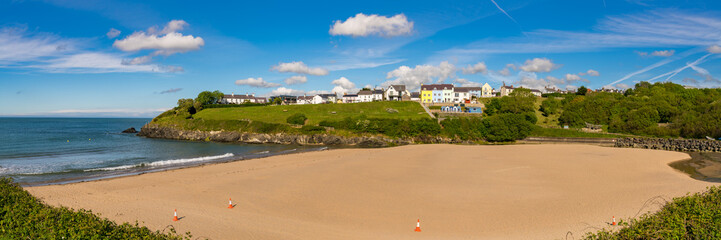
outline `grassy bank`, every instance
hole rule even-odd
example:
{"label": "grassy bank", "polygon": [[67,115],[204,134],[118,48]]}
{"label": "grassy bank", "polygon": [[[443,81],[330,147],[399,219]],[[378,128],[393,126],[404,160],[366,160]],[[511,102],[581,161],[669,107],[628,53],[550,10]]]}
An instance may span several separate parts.
{"label": "grassy bank", "polygon": [[[371,118],[402,119],[430,119],[418,102],[398,101],[383,101],[381,102],[358,103],[336,104],[318,104],[296,105],[264,106],[258,106],[238,108],[215,108],[205,109],[192,116],[196,119],[213,120],[232,120],[245,119],[270,123],[278,123],[285,124],[288,117],[297,113],[303,113],[308,119],[307,124],[315,125],[325,120],[336,120],[351,117],[355,118],[361,115]],[[397,111],[386,111],[390,108]]]}
{"label": "grassy bank", "polygon": [[621,223],[625,226],[617,231],[604,230],[587,235],[585,239],[700,239],[721,239],[721,188],[717,187],[711,187],[705,192],[678,198],[667,204],[658,212],[644,215],[638,219],[634,219],[627,223]]}
{"label": "grassy bank", "polygon": [[158,231],[152,231],[145,227],[140,227],[137,223],[133,225],[126,223],[119,225],[107,219],[98,216],[89,211],[83,210],[74,211],[73,209],[53,207],[45,204],[14,183],[8,178],[0,178],[0,239],[191,239],[190,234],[182,235],[176,234],[174,229],[168,228],[167,233],[162,233]]}

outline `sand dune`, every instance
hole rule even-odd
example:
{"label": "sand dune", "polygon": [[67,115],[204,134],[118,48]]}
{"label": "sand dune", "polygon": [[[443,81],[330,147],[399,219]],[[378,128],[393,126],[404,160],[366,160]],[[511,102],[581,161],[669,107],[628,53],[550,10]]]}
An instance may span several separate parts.
{"label": "sand dune", "polygon": [[[664,151],[609,148],[585,145],[554,145],[469,146],[451,145],[417,145],[380,149],[347,149],[305,153],[213,165],[92,182],[27,188],[30,192],[50,204],[89,209],[118,222],[133,222],[137,220],[152,229],[163,229],[172,224],[181,232],[190,231],[196,236],[218,239],[562,239],[569,231],[577,238],[585,232],[608,226],[611,217],[626,218],[635,216],[646,200],[656,196],[670,198],[704,190],[710,183],[695,180],[669,167],[666,163],[688,158],[688,154]],[[226,209],[229,196],[238,204],[234,209]],[[182,218],[178,223],[171,221],[174,208]],[[422,233],[413,232],[418,217],[421,221]]]}

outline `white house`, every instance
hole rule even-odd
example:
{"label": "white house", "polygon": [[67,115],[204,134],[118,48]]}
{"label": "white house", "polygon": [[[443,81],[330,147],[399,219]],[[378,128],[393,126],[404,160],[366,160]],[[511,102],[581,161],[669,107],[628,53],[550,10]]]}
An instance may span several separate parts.
{"label": "white house", "polygon": [[410,100],[413,101],[419,101],[421,100],[420,93],[418,92],[411,92],[410,95]]}
{"label": "white house", "polygon": [[490,97],[494,97],[495,95],[493,92],[493,88],[487,83],[485,83],[481,88],[481,97],[487,98]]}
{"label": "white house", "polygon": [[337,95],[335,94],[319,94],[319,95],[322,99],[323,103],[335,103],[337,99]]}
{"label": "white house", "polygon": [[461,103],[471,99],[471,96],[468,88],[458,87],[459,88],[455,88],[453,94],[453,102],[457,103]]}
{"label": "white house", "polygon": [[369,90],[362,90],[358,92],[358,102],[372,102],[373,100],[373,92]]}
{"label": "white house", "polygon": [[301,105],[304,104],[319,104],[323,103],[323,98],[319,95],[316,95],[312,96],[299,96],[297,99],[297,104]]}
{"label": "white house", "polygon": [[506,86],[504,82],[504,84],[500,90],[500,96],[508,96],[512,91],[513,93],[514,88],[511,84],[511,86]]}
{"label": "white house", "polygon": [[357,94],[344,94],[342,98],[343,103],[355,103],[359,102]]}
{"label": "white house", "polygon": [[371,95],[372,101],[383,101],[384,99],[384,90],[382,89],[374,89]]}
{"label": "white house", "polygon": [[242,104],[247,102],[254,103],[265,103],[268,101],[264,98],[260,97],[256,97],[252,94],[236,95],[234,93],[230,95],[224,95],[223,97],[220,101],[221,104]]}
{"label": "white house", "polygon": [[410,92],[407,90],[405,85],[390,85],[385,91],[385,99],[391,101],[401,101],[403,98],[403,96],[410,96]]}

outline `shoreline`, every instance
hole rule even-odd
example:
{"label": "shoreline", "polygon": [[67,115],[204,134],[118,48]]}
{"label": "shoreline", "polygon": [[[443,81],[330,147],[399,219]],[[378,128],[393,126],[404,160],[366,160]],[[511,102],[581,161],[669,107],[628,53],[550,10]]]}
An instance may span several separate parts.
{"label": "shoreline", "polygon": [[[668,199],[699,191],[715,184],[692,179],[687,175],[670,167],[669,163],[689,158],[687,154],[666,151],[603,147],[573,144],[534,145],[530,144],[481,146],[433,144],[367,149],[339,149],[307,152],[173,170],[97,181],[27,188],[31,193],[49,204],[89,209],[115,221],[140,221],[152,229],[161,229],[168,224],[173,208],[177,208],[182,221],[173,223],[180,232],[190,231],[195,235],[216,238],[291,239],[354,239],[383,238],[398,239],[421,238],[527,238],[531,236],[560,239],[568,231],[579,237],[588,226],[609,227],[604,224],[612,214],[620,219],[633,216],[646,199],[664,194]],[[414,234],[411,227],[420,216],[424,234]],[[226,208],[229,196],[237,206],[233,211]],[[491,229],[478,226],[497,226]],[[561,151],[568,154],[557,155]]]}

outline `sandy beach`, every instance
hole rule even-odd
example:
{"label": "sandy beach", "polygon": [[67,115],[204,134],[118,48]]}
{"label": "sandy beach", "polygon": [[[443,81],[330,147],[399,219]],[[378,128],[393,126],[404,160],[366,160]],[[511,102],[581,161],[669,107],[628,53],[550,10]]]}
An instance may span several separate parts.
{"label": "sandy beach", "polygon": [[[612,148],[587,145],[539,144],[495,146],[417,145],[378,149],[346,149],[303,153],[197,167],[90,182],[26,188],[33,194],[49,204],[88,209],[117,222],[136,222],[155,230],[162,230],[171,224],[180,232],[191,231],[194,237],[206,237],[212,239],[564,239],[569,232],[577,239],[585,233],[609,226],[612,215],[618,219],[634,217],[640,211],[656,210],[659,206],[653,204],[642,209],[646,201],[657,196],[668,199],[703,190],[712,183],[695,180],[667,165],[671,162],[690,158],[686,153],[653,150]],[[173,209],[177,209],[180,221],[172,222]],[[420,217],[422,232],[413,232]],[[228,198],[232,198],[236,208],[228,209]]]}

